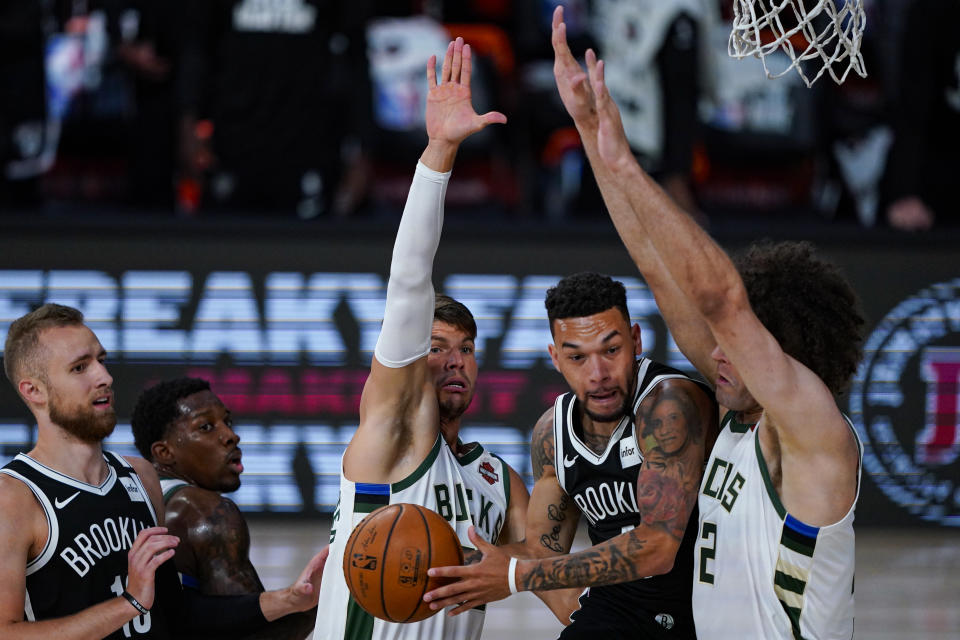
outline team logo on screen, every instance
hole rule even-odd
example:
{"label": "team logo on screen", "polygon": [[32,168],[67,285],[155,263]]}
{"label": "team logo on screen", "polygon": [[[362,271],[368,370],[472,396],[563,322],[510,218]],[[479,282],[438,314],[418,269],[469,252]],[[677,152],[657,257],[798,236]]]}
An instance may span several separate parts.
{"label": "team logo on screen", "polygon": [[864,360],[855,377],[850,396],[850,415],[864,443],[864,469],[887,497],[920,519],[949,526],[960,526],[960,460],[960,284],[959,278],[949,282],[935,284],[898,304],[879,324],[866,341]]}

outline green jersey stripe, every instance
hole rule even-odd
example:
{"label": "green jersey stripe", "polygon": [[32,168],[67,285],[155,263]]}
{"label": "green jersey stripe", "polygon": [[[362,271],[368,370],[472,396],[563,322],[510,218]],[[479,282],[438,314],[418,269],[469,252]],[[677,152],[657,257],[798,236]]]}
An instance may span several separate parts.
{"label": "green jersey stripe", "polygon": [[344,640],[371,640],[373,634],[374,620],[373,616],[362,609],[352,596],[350,596],[347,609],[347,616],[345,629]]}
{"label": "green jersey stripe", "polygon": [[392,493],[397,493],[406,489],[414,485],[432,466],[440,452],[440,448],[443,442],[442,434],[438,433],[437,439],[431,451],[417,469],[404,479],[392,484],[391,489]]}

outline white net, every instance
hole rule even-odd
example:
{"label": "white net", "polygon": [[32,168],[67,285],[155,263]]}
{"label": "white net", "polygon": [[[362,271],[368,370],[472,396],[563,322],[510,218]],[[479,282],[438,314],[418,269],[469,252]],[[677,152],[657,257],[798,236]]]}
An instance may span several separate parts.
{"label": "white net", "polygon": [[[734,21],[728,44],[728,55],[738,59],[751,56],[760,58],[769,78],[779,78],[794,68],[809,88],[826,71],[838,85],[843,82],[852,68],[860,77],[867,77],[860,49],[866,19],[862,0],[837,0],[838,8],[832,0],[734,0]],[[780,50],[791,59],[787,67],[774,73],[768,65],[767,57],[773,55]]]}

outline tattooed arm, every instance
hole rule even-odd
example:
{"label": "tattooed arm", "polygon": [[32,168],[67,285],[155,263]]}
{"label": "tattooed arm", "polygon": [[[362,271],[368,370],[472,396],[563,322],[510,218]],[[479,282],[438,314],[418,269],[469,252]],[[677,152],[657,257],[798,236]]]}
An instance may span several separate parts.
{"label": "tattooed arm", "polygon": [[[303,639],[313,630],[316,616],[316,594],[312,585],[304,588],[303,575],[292,587],[267,593],[249,557],[250,539],[247,523],[234,502],[218,493],[195,487],[185,487],[176,493],[167,503],[166,511],[168,528],[181,538],[182,542],[175,557],[177,570],[197,581],[197,589],[204,595],[238,595],[259,593],[261,610],[269,624],[251,634],[241,636],[249,640],[272,638]],[[308,567],[310,574],[316,570],[316,557]],[[319,592],[319,573],[315,589]],[[301,594],[304,589],[310,593]]]}
{"label": "tattooed arm", "polygon": [[[662,457],[650,455],[638,478],[638,501],[642,524],[632,530],[579,553],[545,558],[520,560],[516,567],[516,583],[519,590],[549,590],[570,587],[594,586],[624,582],[667,572],[671,569],[695,504],[705,455],[705,443],[715,430],[717,412],[711,400],[703,390],[689,381],[672,381],[661,385],[648,399],[652,403],[669,388],[673,396],[681,394],[688,398],[694,411],[686,416],[685,434],[690,435],[676,448],[676,428],[671,434],[663,430],[660,436],[665,446],[649,444],[648,452],[657,447],[666,452]],[[434,609],[465,601],[474,606],[508,596],[507,579],[508,556],[490,545],[478,544],[485,558],[474,566],[431,569],[429,575],[461,578],[456,582],[430,592],[424,597]]]}
{"label": "tattooed arm", "polygon": [[637,500],[641,515],[641,524],[632,530],[578,553],[533,563],[517,563],[517,585],[522,590],[540,590],[582,585],[598,586],[634,580],[670,571],[697,501],[699,487],[708,450],[715,438],[718,413],[713,400],[701,387],[688,380],[669,379],[657,385],[645,398],[637,413],[637,442],[644,454],[644,463],[637,480]]}
{"label": "tattooed arm", "polygon": [[531,460],[535,482],[527,513],[526,557],[545,557],[569,552],[579,522],[579,512],[559,483],[555,468],[555,446],[553,428],[553,408],[542,414],[534,429],[531,444]]}

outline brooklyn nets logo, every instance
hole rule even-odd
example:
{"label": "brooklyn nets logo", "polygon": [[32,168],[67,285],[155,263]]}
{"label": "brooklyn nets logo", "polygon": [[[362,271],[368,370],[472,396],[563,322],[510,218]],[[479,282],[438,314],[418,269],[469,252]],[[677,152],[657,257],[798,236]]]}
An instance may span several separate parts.
{"label": "brooklyn nets logo", "polygon": [[960,278],[950,282],[935,284],[902,302],[885,317],[867,340],[864,360],[855,377],[850,396],[850,415],[864,443],[864,469],[888,498],[918,518],[948,526],[960,526],[960,461],[960,410]]}

